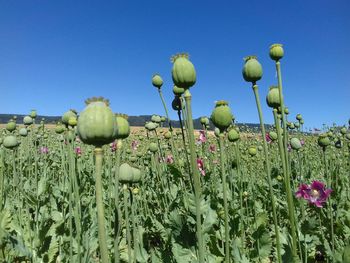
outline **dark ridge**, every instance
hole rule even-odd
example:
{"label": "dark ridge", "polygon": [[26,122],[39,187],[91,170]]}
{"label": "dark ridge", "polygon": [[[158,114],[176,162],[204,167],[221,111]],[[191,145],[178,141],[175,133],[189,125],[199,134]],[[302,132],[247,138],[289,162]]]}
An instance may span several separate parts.
{"label": "dark ridge", "polygon": [[[144,126],[146,122],[151,120],[152,115],[141,115],[139,116],[128,116],[128,119],[130,126],[140,127]],[[22,125],[24,115],[20,114],[0,114],[0,123],[2,124],[6,123],[15,116],[17,116],[17,123]],[[48,116],[38,115],[36,118],[36,123],[39,123],[44,117],[45,123],[50,124],[55,124],[61,120],[61,116]],[[248,129],[251,131],[260,131],[260,125],[253,123],[235,123],[243,132]],[[196,118],[198,119],[194,119],[194,129],[202,129],[202,125],[200,123],[200,118]],[[174,128],[180,128],[180,122],[172,119],[171,123]],[[213,123],[210,123],[210,129],[214,129]],[[167,123],[163,123],[163,127],[167,127]],[[267,129],[271,128],[271,125],[266,125]]]}

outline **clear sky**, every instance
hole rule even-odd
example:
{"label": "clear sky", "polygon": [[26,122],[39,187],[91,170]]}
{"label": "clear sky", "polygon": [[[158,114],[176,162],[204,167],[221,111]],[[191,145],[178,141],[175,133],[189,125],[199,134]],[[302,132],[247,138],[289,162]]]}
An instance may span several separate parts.
{"label": "clear sky", "polygon": [[[165,114],[156,89],[150,84],[153,73],[159,73],[164,79],[163,93],[170,109],[173,100],[170,56],[179,52],[188,52],[197,72],[197,84],[192,88],[194,117],[209,116],[214,106],[214,101],[223,99],[228,101],[238,122],[259,122],[252,89],[242,78],[243,57],[256,54],[264,69],[264,75],[259,84],[266,122],[272,123],[272,115],[264,100],[269,86],[277,83],[274,63],[268,56],[269,46],[274,43],[284,43],[285,55],[282,61],[282,72],[286,103],[293,117],[299,112],[304,116],[306,127],[314,127],[332,123],[345,124],[350,116],[350,0],[327,0],[225,1],[193,1],[187,0],[137,1],[43,0],[39,1],[25,0],[0,0],[0,113],[26,114],[33,108],[43,115],[60,115],[71,108],[81,111],[84,107],[84,99],[93,96],[103,96],[110,99],[113,111],[132,115]],[[171,117],[175,119],[176,115],[171,109]]]}

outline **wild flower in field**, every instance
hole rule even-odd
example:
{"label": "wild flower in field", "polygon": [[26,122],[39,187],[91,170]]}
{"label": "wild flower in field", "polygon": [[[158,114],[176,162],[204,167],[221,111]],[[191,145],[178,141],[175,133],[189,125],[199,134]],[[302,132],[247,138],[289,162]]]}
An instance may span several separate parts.
{"label": "wild flower in field", "polygon": [[321,208],[323,205],[327,200],[333,190],[325,187],[325,184],[319,181],[313,181],[310,185],[302,184],[299,186],[298,190],[295,194],[297,198],[303,198],[303,199],[308,201],[309,203]]}
{"label": "wild flower in field", "polygon": [[174,159],[172,155],[168,155],[166,158],[166,163],[169,164],[173,164],[174,160]]}
{"label": "wild flower in field", "polygon": [[43,154],[48,154],[48,148],[43,146],[40,148],[40,153]]}
{"label": "wild flower in field", "polygon": [[117,149],[117,145],[115,141],[111,143],[110,146],[112,152],[115,152]]}
{"label": "wild flower in field", "polygon": [[209,147],[209,151],[212,153],[215,153],[216,151],[216,146],[213,144],[212,143]]}
{"label": "wild flower in field", "polygon": [[197,141],[199,144],[204,143],[208,140],[207,139],[205,135],[205,131],[201,130],[199,131],[200,135],[199,133],[199,139],[198,137]]}
{"label": "wild flower in field", "polygon": [[292,149],[290,142],[287,146],[288,153],[289,152],[293,151],[292,150]]}
{"label": "wild flower in field", "polygon": [[81,155],[82,153],[81,146],[80,148],[79,146],[75,148],[75,152],[77,155]]}
{"label": "wild flower in field", "polygon": [[267,143],[271,143],[272,142],[272,138],[271,138],[269,133],[266,133],[265,138]]}
{"label": "wild flower in field", "polygon": [[305,141],[302,139],[301,138],[300,142],[303,147],[305,145]]}
{"label": "wild flower in field", "polygon": [[199,170],[203,177],[204,176],[205,176],[206,173],[205,173],[203,160],[200,158],[198,158],[197,161],[197,165]]}
{"label": "wild flower in field", "polygon": [[133,151],[137,150],[139,144],[138,141],[134,140],[133,140],[131,144],[132,149]]}

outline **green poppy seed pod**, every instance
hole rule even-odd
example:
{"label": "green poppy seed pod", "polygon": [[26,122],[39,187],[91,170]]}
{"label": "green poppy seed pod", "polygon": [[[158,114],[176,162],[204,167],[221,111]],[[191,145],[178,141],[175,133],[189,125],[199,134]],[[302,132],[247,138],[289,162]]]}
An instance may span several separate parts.
{"label": "green poppy seed pod", "polygon": [[228,107],[228,102],[221,100],[222,101],[217,101],[214,109],[211,115],[211,120],[213,123],[215,127],[216,127],[222,132],[228,128],[232,123],[233,115],[229,106]]}
{"label": "green poppy seed pod", "polygon": [[133,176],[132,183],[136,183],[140,182],[142,177],[142,173],[141,170],[136,168],[132,167]]}
{"label": "green poppy seed pod", "polygon": [[346,127],[342,127],[340,130],[340,132],[343,136],[344,135],[347,133],[347,128]]}
{"label": "green poppy seed pod", "polygon": [[248,154],[251,156],[255,156],[257,153],[257,148],[253,146],[250,146],[248,149]]}
{"label": "green poppy seed pod", "polygon": [[158,115],[152,115],[151,120],[153,122],[157,123],[161,123],[161,117]]}
{"label": "green poppy seed pod", "polygon": [[19,144],[16,137],[12,135],[9,135],[5,137],[3,141],[3,146],[8,149],[12,149],[18,146]]}
{"label": "green poppy seed pod", "polygon": [[300,127],[300,123],[299,122],[295,122],[294,124],[295,128],[299,128]]}
{"label": "green poppy seed pod", "polygon": [[119,116],[116,116],[117,131],[116,135],[116,139],[124,139],[128,137],[130,133],[130,126],[128,120],[123,117]]}
{"label": "green poppy seed pod", "polygon": [[163,84],[163,81],[160,75],[156,74],[154,76],[153,74],[152,81],[152,85],[157,88],[160,89]]}
{"label": "green poppy seed pod", "polygon": [[330,145],[331,142],[327,134],[320,134],[318,138],[318,142],[319,146],[320,146],[324,148]]}
{"label": "green poppy seed pod", "polygon": [[301,114],[297,114],[296,116],[296,120],[301,121],[302,119],[302,115]]}
{"label": "green poppy seed pod", "polygon": [[158,124],[154,122],[148,122],[145,124],[145,128],[149,131],[155,130],[158,126]]}
{"label": "green poppy seed pod", "polygon": [[279,61],[284,55],[283,45],[281,44],[274,44],[270,46],[270,50],[269,54],[271,59],[277,61]]}
{"label": "green poppy seed pod", "polygon": [[175,96],[174,100],[172,102],[172,107],[174,111],[181,111],[182,109],[181,101],[180,97],[176,96]]}
{"label": "green poppy seed pod", "polygon": [[129,161],[133,163],[137,161],[137,157],[135,156],[130,156],[129,159]]}
{"label": "green poppy seed pod", "polygon": [[97,147],[101,147],[103,145],[108,144],[114,141],[116,137],[117,131],[117,125],[115,116],[109,106],[109,102],[101,97],[99,98],[94,98],[86,100],[87,106],[81,113],[79,117],[77,126],[78,132],[80,138],[84,143],[93,145]]}
{"label": "green poppy seed pod", "polygon": [[299,150],[302,146],[302,145],[299,139],[294,137],[295,138],[291,138],[290,142],[292,149],[297,150]]}
{"label": "green poppy seed pod", "polygon": [[209,119],[205,116],[204,116],[200,118],[200,121],[201,125],[209,125]]}
{"label": "green poppy seed pod", "polygon": [[228,133],[228,140],[231,142],[235,142],[239,140],[240,139],[240,135],[236,129],[231,129]]}
{"label": "green poppy seed pod", "polygon": [[269,133],[270,137],[272,140],[273,141],[277,140],[278,138],[278,136],[276,132],[272,131],[270,132]]}
{"label": "green poppy seed pod", "polygon": [[258,147],[259,152],[260,151],[264,150],[263,149],[263,148],[260,144]]}
{"label": "green poppy seed pod", "polygon": [[19,135],[23,136],[21,137],[26,137],[28,133],[27,129],[25,128],[21,128],[19,131]]}
{"label": "green poppy seed pod", "polygon": [[302,118],[300,121],[301,126],[302,125],[304,124],[304,120]]}
{"label": "green poppy seed pod", "polygon": [[158,147],[156,143],[150,143],[149,146],[149,150],[153,153],[154,153],[158,151]]}
{"label": "green poppy seed pod", "polygon": [[295,130],[295,126],[294,123],[290,122],[289,123],[289,129],[293,130],[294,128]]}
{"label": "green poppy seed pod", "polygon": [[[77,124],[77,118],[75,117],[70,117],[68,121],[68,125],[72,127],[75,127]],[[43,122],[40,123],[43,124]]]}
{"label": "green poppy seed pod", "polygon": [[188,56],[189,55],[183,54],[178,54],[172,57],[173,64],[172,73],[172,78],[175,85],[182,88],[187,89],[193,86],[196,82],[196,72],[193,64],[189,61]]}
{"label": "green poppy seed pod", "polygon": [[159,117],[161,118],[161,122],[165,122],[166,121],[166,117],[164,116]]}
{"label": "green poppy seed pod", "polygon": [[65,128],[63,125],[59,124],[55,127],[55,132],[58,134],[60,134],[64,132]]}
{"label": "green poppy seed pod", "polygon": [[244,81],[255,83],[262,78],[263,72],[261,64],[258,61],[256,57],[257,56],[249,56],[245,58],[245,63],[242,71],[243,77],[246,80]]}
{"label": "green poppy seed pod", "polygon": [[120,165],[119,170],[119,181],[122,183],[131,183],[133,180],[133,171],[132,167],[128,164],[126,163],[124,163]]}
{"label": "green poppy seed pod", "polygon": [[62,123],[66,125],[67,126],[69,125],[68,122],[71,117],[73,117],[77,118],[77,112],[74,110],[72,109],[68,111],[63,114],[62,119]]}
{"label": "green poppy seed pod", "polygon": [[178,87],[175,85],[174,84],[173,91],[174,95],[177,96],[181,96],[185,91],[185,89],[183,88]]}
{"label": "green poppy seed pod", "polygon": [[287,116],[289,114],[289,110],[286,106],[284,109],[284,112]]}
{"label": "green poppy seed pod", "polygon": [[27,126],[32,124],[33,122],[33,118],[30,116],[25,116],[23,119],[23,124]]}
{"label": "green poppy seed pod", "polygon": [[14,131],[15,130],[17,125],[15,124],[17,123],[12,120],[10,120],[6,125],[6,129],[10,132]]}
{"label": "green poppy seed pod", "polygon": [[280,102],[279,91],[278,87],[274,86],[271,86],[267,95],[266,100],[267,103],[270,108],[278,109],[280,106]]}
{"label": "green poppy seed pod", "polygon": [[215,128],[214,131],[214,135],[217,137],[221,136],[220,135],[220,129],[219,128]]}
{"label": "green poppy seed pod", "polygon": [[170,139],[171,137],[171,133],[172,132],[168,131],[164,134],[164,138],[166,139]]}
{"label": "green poppy seed pod", "polygon": [[31,118],[35,119],[37,117],[37,113],[36,110],[32,109],[34,110],[31,110],[30,114],[29,114]]}
{"label": "green poppy seed pod", "polygon": [[347,133],[345,136],[346,139],[349,140],[350,140],[350,133]]}

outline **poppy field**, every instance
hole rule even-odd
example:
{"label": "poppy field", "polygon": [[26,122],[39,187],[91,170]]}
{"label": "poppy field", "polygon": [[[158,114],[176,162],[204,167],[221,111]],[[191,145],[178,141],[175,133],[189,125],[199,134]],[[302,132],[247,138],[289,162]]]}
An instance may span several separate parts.
{"label": "poppy field", "polygon": [[[263,67],[255,56],[247,56],[242,66],[242,81],[255,102],[260,125],[259,133],[237,126],[228,101],[218,100],[210,115],[199,118],[203,129],[195,130],[193,124],[191,88],[196,85],[196,70],[187,54],[179,54],[172,57],[173,98],[163,98],[163,79],[156,73],[149,83],[158,94],[164,111],[156,114],[140,129],[131,129],[126,114],[114,113],[108,99],[97,97],[87,99],[85,109],[79,113],[72,109],[64,113],[60,122],[54,128],[48,128],[44,120],[39,120],[35,109],[23,118],[23,126],[15,116],[1,129],[0,144],[0,262],[64,262],[191,263],[210,263],[289,262],[293,263],[324,262],[350,263],[350,123],[335,125],[314,133],[304,131],[302,114],[286,107],[283,93],[282,76],[284,50],[282,44],[273,44],[268,52],[277,74],[277,83],[270,87],[268,94],[259,94],[259,81],[263,76]],[[274,118],[273,125],[265,125],[261,103],[267,103]],[[174,128],[168,116],[171,109],[177,113],[181,128]]]}

